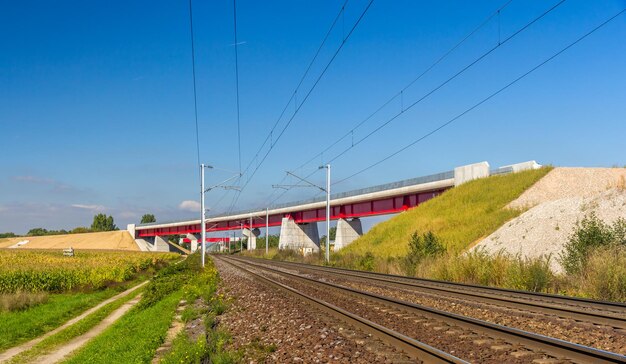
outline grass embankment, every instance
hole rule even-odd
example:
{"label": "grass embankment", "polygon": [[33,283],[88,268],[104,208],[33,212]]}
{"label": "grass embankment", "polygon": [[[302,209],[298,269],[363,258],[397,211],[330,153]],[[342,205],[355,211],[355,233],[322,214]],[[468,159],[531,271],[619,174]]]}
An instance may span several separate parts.
{"label": "grass embankment", "polygon": [[[467,252],[467,248],[481,238],[491,233],[508,220],[520,214],[519,210],[506,210],[505,206],[548,172],[548,167],[544,169],[476,180],[446,192],[442,195],[380,224],[344,250],[332,255],[331,265],[354,269],[406,275],[432,279],[541,292],[563,294],[603,300],[626,301],[626,220],[619,220],[609,226],[592,215],[581,221],[571,233],[570,240],[561,256],[544,256],[537,258],[526,258],[501,252],[493,255],[481,250]],[[313,264],[324,264],[323,256],[315,254],[304,258],[293,251],[278,251],[267,255],[257,252],[253,255],[273,259],[298,261]],[[566,269],[565,274],[557,274],[550,270],[550,259],[559,259]]]}
{"label": "grass embankment", "polygon": [[126,363],[148,363],[152,361],[156,351],[163,343],[180,301],[184,300],[190,303],[205,302],[203,307],[188,310],[184,315],[185,320],[195,319],[201,315],[205,315],[206,334],[200,336],[195,340],[189,340],[184,330],[174,341],[170,352],[162,360],[166,362],[183,362],[188,363],[199,362],[213,355],[217,358],[223,358],[223,362],[230,362],[234,360],[229,354],[223,351],[223,345],[229,338],[223,333],[213,334],[213,323],[211,318],[223,311],[223,303],[215,294],[219,278],[217,271],[209,258],[204,269],[200,266],[200,254],[193,254],[183,262],[163,269],[146,288],[140,302],[118,321],[65,361],[69,363],[109,363],[113,362]]}
{"label": "grass embankment", "polygon": [[527,189],[548,173],[553,168],[545,167],[540,169],[490,177],[471,181],[447,191],[440,196],[378,224],[361,237],[338,253],[342,255],[356,254],[361,256],[369,252],[380,258],[405,256],[408,251],[408,241],[414,232],[422,233],[430,231],[437,235],[449,252],[461,252],[479,239],[490,234],[509,220],[519,215],[523,211],[503,208],[517,198]]}

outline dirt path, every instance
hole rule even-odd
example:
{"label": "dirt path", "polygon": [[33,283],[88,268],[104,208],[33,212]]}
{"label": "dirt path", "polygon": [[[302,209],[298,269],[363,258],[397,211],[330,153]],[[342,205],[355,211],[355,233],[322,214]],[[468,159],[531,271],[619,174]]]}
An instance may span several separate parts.
{"label": "dirt path", "polygon": [[87,332],[75,338],[63,345],[57,348],[54,352],[37,358],[35,362],[42,363],[55,363],[60,361],[66,357],[69,354],[83,346],[90,340],[101,333],[107,328],[115,322],[127,312],[136,304],[140,301],[141,295],[138,296],[127,302],[104,319],[97,325]]}
{"label": "dirt path", "polygon": [[130,294],[149,282],[145,281],[100,303],[97,305],[87,310],[81,314],[71,319],[62,325],[51,331],[39,337],[15,347],[11,348],[0,354],[0,363],[6,361],[23,352],[30,349],[37,344],[47,338],[59,332],[81,320],[87,316],[108,304]]}

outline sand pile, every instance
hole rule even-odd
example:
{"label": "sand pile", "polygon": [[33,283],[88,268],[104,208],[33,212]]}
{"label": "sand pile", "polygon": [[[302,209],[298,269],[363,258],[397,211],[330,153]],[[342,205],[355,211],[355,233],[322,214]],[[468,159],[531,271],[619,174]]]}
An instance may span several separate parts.
{"label": "sand pile", "polygon": [[564,272],[559,260],[561,253],[575,227],[577,222],[593,212],[602,220],[609,224],[620,218],[626,218],[626,190],[622,188],[612,188],[588,197],[579,196],[564,198],[539,204],[506,224],[477,245],[472,249],[484,249],[488,252],[495,253],[502,251],[515,255],[519,254],[525,257],[551,256],[551,268],[556,272]]}
{"label": "sand pile", "polygon": [[560,167],[554,169],[534,185],[523,193],[519,198],[509,204],[509,208],[526,208],[535,206],[538,204],[570,197],[592,197],[611,188],[624,188],[626,185],[626,168],[582,168]]}

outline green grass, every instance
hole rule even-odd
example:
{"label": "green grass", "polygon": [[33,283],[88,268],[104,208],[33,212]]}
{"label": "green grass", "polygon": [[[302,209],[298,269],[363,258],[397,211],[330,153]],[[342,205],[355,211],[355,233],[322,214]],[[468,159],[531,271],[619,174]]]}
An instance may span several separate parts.
{"label": "green grass", "polygon": [[147,363],[151,362],[156,350],[164,340],[174,313],[184,292],[180,290],[170,294],[158,302],[146,308],[140,309],[135,307],[115,323],[64,362],[69,363]]}
{"label": "green grass", "polygon": [[40,356],[48,353],[60,345],[68,342],[74,338],[85,333],[95,326],[114,311],[120,307],[125,303],[136,297],[142,291],[142,287],[133,292],[108,304],[79,321],[73,325],[47,338],[39,343],[29,350],[26,351],[13,358],[9,363],[20,363],[29,362]]}
{"label": "green grass", "polygon": [[50,295],[46,303],[22,311],[8,312],[0,312],[0,352],[37,337],[59,326],[68,320],[76,316],[106,299],[118,293],[116,289],[108,289],[106,290],[90,293],[56,294]]}
{"label": "green grass", "polygon": [[523,192],[548,173],[552,169],[548,167],[540,169],[474,180],[444,192],[441,196],[430,200],[415,208],[411,209],[375,226],[367,233],[337,254],[348,255],[352,254],[362,256],[369,252],[380,258],[406,256],[411,234],[415,232],[424,233],[430,230],[437,235],[450,252],[461,252],[477,240],[490,234],[509,220],[519,215],[523,211],[503,208],[509,203],[519,197]]}

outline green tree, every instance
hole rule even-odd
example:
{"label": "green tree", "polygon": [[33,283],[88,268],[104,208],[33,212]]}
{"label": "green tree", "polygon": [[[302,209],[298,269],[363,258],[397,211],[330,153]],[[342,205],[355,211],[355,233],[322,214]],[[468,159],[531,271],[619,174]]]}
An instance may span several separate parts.
{"label": "green tree", "polygon": [[28,231],[27,236],[39,236],[48,235],[48,230],[43,228],[33,228]]}
{"label": "green tree", "polygon": [[91,230],[89,228],[85,227],[75,227],[70,233],[72,234],[87,233],[91,232]]}
{"label": "green tree", "polygon": [[9,238],[16,237],[17,235],[11,232],[6,232],[8,233],[0,233],[0,238]]}
{"label": "green tree", "polygon": [[105,214],[101,213],[94,216],[93,222],[91,226],[91,230],[96,232],[101,231],[108,231],[119,230],[114,223],[114,220],[112,216],[108,216]]}
{"label": "green tree", "polygon": [[[331,227],[329,230],[330,240],[333,241],[336,239],[336,227]],[[320,246],[325,246],[326,240],[326,235],[323,235],[320,239]]]}
{"label": "green tree", "polygon": [[156,219],[154,215],[152,214],[144,214],[141,219],[141,224],[149,223],[153,223],[156,222]]}

